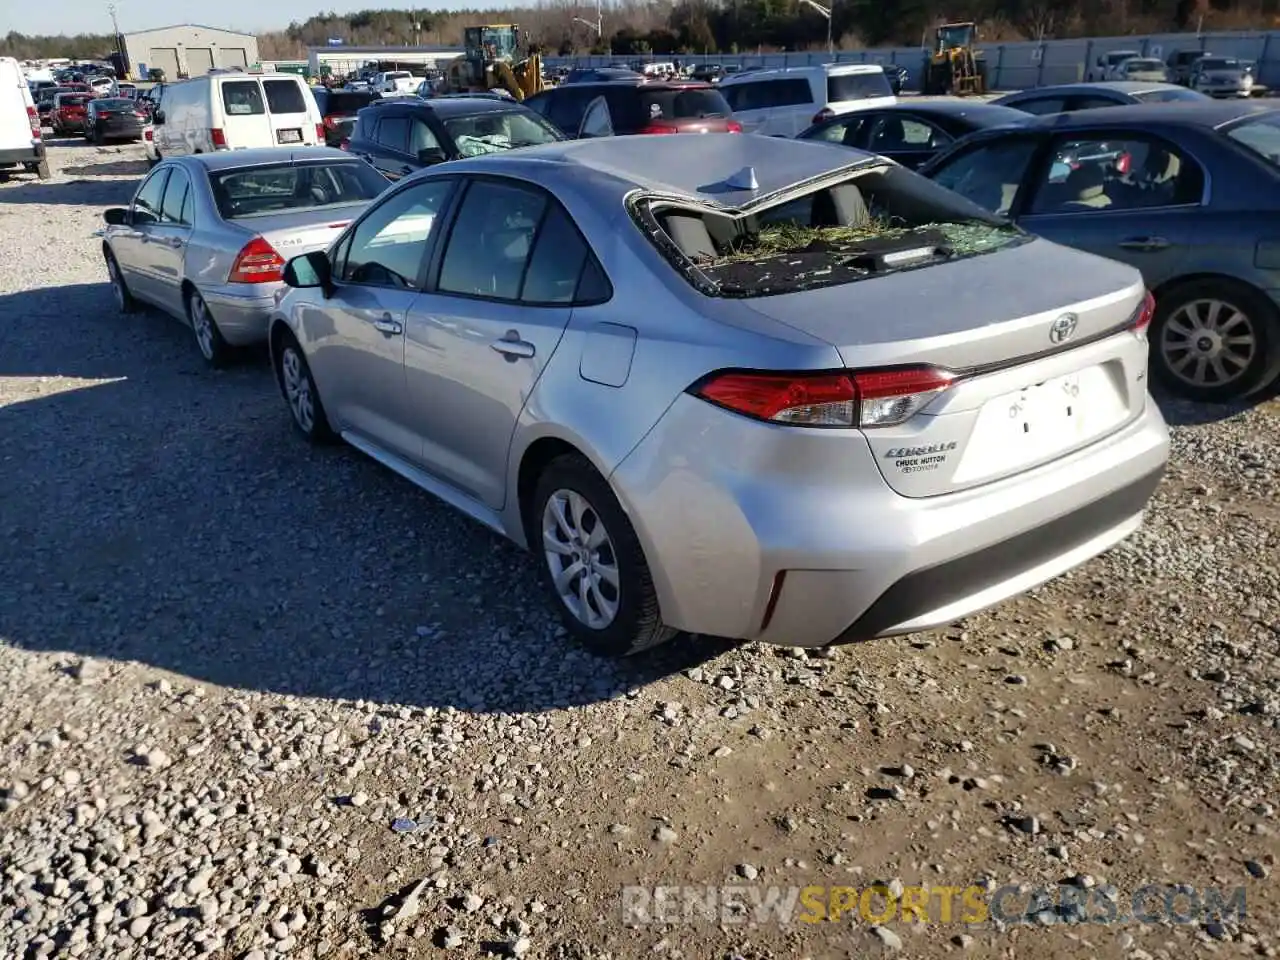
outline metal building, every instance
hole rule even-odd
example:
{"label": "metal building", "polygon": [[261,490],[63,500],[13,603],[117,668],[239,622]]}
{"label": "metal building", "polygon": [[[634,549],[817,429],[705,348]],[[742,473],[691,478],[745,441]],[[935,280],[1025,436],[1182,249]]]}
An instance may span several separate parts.
{"label": "metal building", "polygon": [[149,71],[158,68],[163,70],[167,80],[172,81],[185,76],[200,76],[216,68],[250,68],[259,62],[258,44],[255,36],[202,25],[183,24],[124,34],[125,50],[133,78],[146,79]]}
{"label": "metal building", "polygon": [[382,62],[419,65],[437,69],[464,53],[464,49],[432,45],[425,45],[413,47],[332,45],[325,47],[311,47],[308,51],[308,63],[311,76],[343,75],[358,71],[367,64]]}

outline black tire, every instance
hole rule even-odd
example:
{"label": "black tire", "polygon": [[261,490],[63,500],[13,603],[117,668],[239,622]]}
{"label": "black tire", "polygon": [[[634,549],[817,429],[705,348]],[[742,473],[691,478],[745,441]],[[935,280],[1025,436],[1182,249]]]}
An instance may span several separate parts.
{"label": "black tire", "polygon": [[104,257],[119,312],[126,315],[138,312],[139,305],[130,292],[114,255],[109,249],[104,249]]}
{"label": "black tire", "polygon": [[[1198,402],[1222,402],[1246,397],[1268,387],[1280,372],[1280,312],[1268,297],[1247,284],[1226,278],[1208,278],[1182,283],[1161,292],[1150,332],[1151,364],[1155,377],[1169,392]],[[1210,300],[1220,303],[1243,319],[1235,321],[1229,313],[1218,312],[1220,330],[1208,325]],[[1225,352],[1221,340],[1229,331],[1234,339],[1253,337],[1252,353],[1246,355],[1244,345]],[[1228,378],[1207,375],[1217,357]],[[1197,377],[1196,370],[1203,356],[1206,375]],[[1196,329],[1200,335],[1186,333]]]}
{"label": "black tire", "polygon": [[[317,387],[302,349],[291,333],[284,333],[273,353],[277,381],[290,412],[290,417],[295,427],[309,443],[319,446],[333,443],[337,438],[330,425]],[[301,398],[294,390],[302,389],[304,385],[309,402],[310,417],[302,416]]]}
{"label": "black tire", "polygon": [[36,172],[40,180],[49,180],[52,175],[48,160],[44,159],[39,162]]}
{"label": "black tire", "polygon": [[236,349],[225,340],[211,311],[198,291],[190,290],[186,298],[187,316],[196,341],[197,347],[206,363],[214,369],[222,369],[232,364],[236,358]]}
{"label": "black tire", "polygon": [[[551,600],[572,636],[593,652],[610,657],[626,657],[646,651],[672,638],[679,632],[663,624],[653,580],[640,543],[629,520],[606,481],[583,456],[572,454],[556,458],[545,468],[526,507],[526,536],[541,570],[541,577]],[[608,539],[593,560],[603,554],[606,565],[610,558],[618,573],[617,593],[607,588],[617,612],[602,627],[591,626],[572,611],[558,589],[544,542],[544,517],[550,500],[567,492],[580,496],[587,506],[579,521],[593,532],[600,523]],[[562,531],[553,537],[568,549],[582,549],[564,535]]]}

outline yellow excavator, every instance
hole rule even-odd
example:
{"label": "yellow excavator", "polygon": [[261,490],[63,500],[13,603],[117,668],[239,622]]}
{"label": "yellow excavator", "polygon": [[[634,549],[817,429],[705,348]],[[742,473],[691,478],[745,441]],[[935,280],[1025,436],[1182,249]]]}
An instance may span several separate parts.
{"label": "yellow excavator", "polygon": [[488,92],[496,89],[505,90],[517,100],[522,100],[539,92],[544,88],[540,54],[535,50],[528,49],[518,26],[511,24],[468,26],[463,32],[465,53],[445,66],[443,77],[437,89],[439,93],[465,93]]}
{"label": "yellow excavator", "polygon": [[943,95],[964,96],[970,94],[981,95],[987,91],[987,64],[983,53],[975,49],[977,30],[975,22],[942,23],[936,30],[934,45],[928,61],[923,91],[926,95]]}

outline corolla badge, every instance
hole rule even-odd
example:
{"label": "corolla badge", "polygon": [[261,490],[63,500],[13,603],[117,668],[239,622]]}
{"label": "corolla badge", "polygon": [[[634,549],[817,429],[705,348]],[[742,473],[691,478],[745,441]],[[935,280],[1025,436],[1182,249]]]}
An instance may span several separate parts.
{"label": "corolla badge", "polygon": [[1066,313],[1055,319],[1049,328],[1049,337],[1052,343],[1059,344],[1066,342],[1074,335],[1078,324],[1078,317],[1071,313]]}

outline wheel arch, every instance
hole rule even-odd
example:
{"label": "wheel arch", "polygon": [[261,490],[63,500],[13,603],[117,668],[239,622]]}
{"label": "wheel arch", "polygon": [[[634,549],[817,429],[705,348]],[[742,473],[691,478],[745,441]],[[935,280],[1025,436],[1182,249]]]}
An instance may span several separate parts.
{"label": "wheel arch", "polygon": [[1250,281],[1230,274],[1216,271],[1204,271],[1192,273],[1182,274],[1165,281],[1150,291],[1158,302],[1170,292],[1181,286],[1203,281],[1218,282],[1224,282],[1249,287],[1255,294],[1269,298],[1265,291]]}

